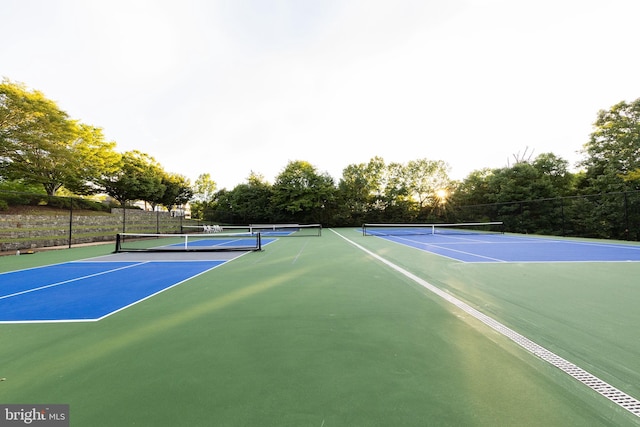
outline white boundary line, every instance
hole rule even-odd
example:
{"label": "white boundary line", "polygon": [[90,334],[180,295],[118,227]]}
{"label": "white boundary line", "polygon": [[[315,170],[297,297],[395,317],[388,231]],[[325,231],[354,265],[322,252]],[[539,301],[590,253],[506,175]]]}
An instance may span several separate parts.
{"label": "white boundary line", "polygon": [[87,275],[74,278],[50,284],[28,289],[10,294],[4,295],[0,295],[0,300],[5,299],[11,298],[17,296],[30,293],[49,288],[55,287],[66,284],[75,282],[86,279],[103,275],[108,274],[113,272],[138,266],[147,263],[148,262],[139,262],[135,264],[128,265]]}
{"label": "white boundary line", "polygon": [[640,401],[609,384],[570,362],[525,337],[453,296],[447,293],[410,272],[378,255],[349,239],[331,228],[330,230],[354,246],[376,259],[395,270],[479,320],[494,330],[508,338],[532,354],[556,367],[621,407],[640,418]]}
{"label": "white boundary line", "polygon": [[[0,321],[0,324],[28,324],[51,323],[75,323],[96,322],[104,319],[142,302],[190,280],[225,264],[228,260],[212,260],[209,262],[218,262],[220,263],[193,276],[189,277],[171,285],[161,289],[152,294],[146,296],[127,305],[105,314],[99,318],[76,319],[35,320],[15,321]],[[102,272],[50,285],[32,289],[28,291],[5,296],[9,297],[28,292],[44,289],[49,287],[56,286],[75,281],[100,275],[127,268],[155,262],[166,262],[164,261],[141,261],[139,263]]]}

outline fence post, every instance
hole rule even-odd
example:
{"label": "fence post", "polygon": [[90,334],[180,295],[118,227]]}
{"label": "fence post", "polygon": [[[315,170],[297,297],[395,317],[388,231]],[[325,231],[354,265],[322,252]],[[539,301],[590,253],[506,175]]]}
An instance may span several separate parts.
{"label": "fence post", "polygon": [[624,233],[625,235],[625,240],[630,240],[630,233],[629,229],[630,227],[629,222],[628,201],[628,193],[626,190],[624,193],[624,207],[625,227]]}
{"label": "fence post", "polygon": [[561,205],[561,216],[562,232],[562,236],[565,237],[566,235],[565,221],[564,204],[564,197],[560,197]]}
{"label": "fence post", "polygon": [[70,207],[69,212],[70,210],[69,217],[69,234],[68,246],[69,250],[72,246],[72,242],[73,224],[73,205],[74,199],[71,197],[69,198],[70,202]]}

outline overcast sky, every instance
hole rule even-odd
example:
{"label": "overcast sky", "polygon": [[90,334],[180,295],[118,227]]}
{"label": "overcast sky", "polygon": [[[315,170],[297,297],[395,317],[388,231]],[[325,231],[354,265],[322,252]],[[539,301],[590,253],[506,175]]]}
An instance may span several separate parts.
{"label": "overcast sky", "polygon": [[102,128],[108,140],[116,141],[119,152],[137,149],[155,157],[166,170],[194,178],[208,172],[220,188],[231,189],[245,180],[253,170],[270,182],[291,160],[305,160],[339,180],[344,167],[380,156],[387,162],[403,162],[417,158],[446,161],[451,167],[450,176],[460,180],[473,170],[505,166],[517,155],[551,152],[575,164],[599,110],[640,97],[640,60],[638,23],[640,0],[241,0],[0,0],[0,76],[40,91],[76,120]]}

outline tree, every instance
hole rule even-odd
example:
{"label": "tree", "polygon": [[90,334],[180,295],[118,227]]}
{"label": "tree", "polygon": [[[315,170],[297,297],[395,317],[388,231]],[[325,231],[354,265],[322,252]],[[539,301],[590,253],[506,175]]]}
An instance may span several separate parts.
{"label": "tree", "polygon": [[381,190],[375,200],[375,208],[378,212],[378,216],[382,222],[396,222],[413,221],[417,215],[415,204],[410,198],[407,177],[407,170],[404,164],[396,162],[391,162],[382,171],[380,178]]}
{"label": "tree", "polygon": [[451,181],[448,176],[449,166],[443,161],[436,161],[425,159],[410,160],[406,165],[404,174],[407,191],[409,195],[417,204],[418,211],[421,211],[428,207],[435,208],[444,202],[439,192],[448,190],[451,185]]}
{"label": "tree", "polygon": [[120,166],[116,173],[101,179],[100,183],[106,193],[111,196],[124,205],[130,201],[141,200],[149,202],[159,203],[164,193],[164,186],[162,183],[162,179],[164,172],[159,164],[149,155],[136,150],[132,150],[122,154]]}
{"label": "tree", "polygon": [[375,156],[366,163],[355,164],[347,166],[343,171],[343,175],[338,187],[338,193],[342,200],[343,205],[350,206],[352,210],[350,215],[343,215],[357,222],[390,221],[391,211],[396,209],[406,195],[406,189],[404,185],[402,164],[394,163],[387,165],[383,158]]}
{"label": "tree", "polygon": [[273,195],[272,186],[264,180],[263,176],[251,172],[245,183],[239,184],[232,190],[219,195],[215,209],[220,220],[224,219],[228,222],[245,224],[254,223],[267,223],[271,222],[272,214],[272,207],[270,201]]}
{"label": "tree", "polygon": [[366,172],[366,163],[349,165],[343,169],[342,177],[338,183],[337,197],[339,200],[337,214],[344,224],[359,225],[365,221],[367,210],[368,212],[371,199],[371,194],[373,190],[370,180]]}
{"label": "tree", "polygon": [[273,188],[273,193],[271,200],[273,207],[280,216],[276,219],[301,223],[314,222],[321,222],[324,216],[323,211],[327,204],[332,201],[335,195],[335,188],[333,178],[325,173],[318,173],[313,165],[305,161],[291,161],[276,178]]}
{"label": "tree", "polygon": [[626,192],[640,189],[640,107],[640,98],[630,103],[623,101],[614,105],[608,110],[599,110],[590,139],[583,147],[582,153],[586,157],[578,164],[586,169],[581,177],[578,188],[579,192],[585,195],[603,194],[598,197],[584,198],[581,208],[582,215],[579,226],[587,230],[595,237],[618,238],[629,238],[633,224],[637,224],[637,213],[640,208],[638,202],[628,198]]}
{"label": "tree", "polygon": [[101,129],[71,120],[65,112],[59,109],[55,102],[49,100],[40,92],[27,90],[24,86],[4,80],[0,86],[0,171],[0,175],[10,179],[20,179],[26,183],[41,185],[48,195],[54,195],[62,186],[79,194],[93,194],[96,190],[95,183],[105,174],[114,173],[120,156],[114,151],[115,143],[105,141]]}
{"label": "tree", "polygon": [[451,201],[455,206],[457,214],[457,221],[488,221],[503,220],[510,231],[532,232],[554,234],[562,230],[564,204],[559,198],[572,194],[576,181],[575,176],[568,171],[568,162],[552,153],[543,153],[532,160],[521,160],[511,166],[497,169],[485,169],[473,172],[455,189]]}
{"label": "tree", "polygon": [[194,200],[201,202],[208,202],[213,200],[216,191],[217,185],[215,181],[211,177],[209,173],[203,173],[198,176],[195,181],[193,186],[193,190],[194,194],[193,196]]}
{"label": "tree", "polygon": [[21,179],[27,183],[41,184],[48,195],[54,195],[73,172],[71,165],[74,161],[73,155],[68,149],[68,143],[74,138],[73,123],[64,111],[60,110],[54,102],[49,100],[40,92],[27,90],[24,85],[15,84],[4,79],[0,87],[0,174],[9,179]]}
{"label": "tree", "polygon": [[586,167],[586,191],[591,193],[600,192],[620,191],[640,188],[640,181],[633,179],[635,171],[640,170],[640,98],[630,103],[623,101],[613,106],[608,110],[599,110],[590,139],[584,146],[582,151],[586,158],[581,161],[580,165]]}
{"label": "tree", "polygon": [[84,124],[77,124],[74,128],[74,136],[68,147],[73,162],[68,165],[73,169],[73,174],[69,175],[63,186],[77,194],[95,194],[101,190],[100,183],[104,177],[114,174],[118,169],[121,159],[121,154],[115,151],[116,143],[112,141],[105,141],[102,129]]}
{"label": "tree", "polygon": [[205,216],[205,210],[210,208],[216,196],[216,191],[217,185],[209,173],[203,173],[197,177],[192,188],[193,190],[193,194],[191,206],[191,215],[194,217],[203,219]]}
{"label": "tree", "polygon": [[191,188],[190,181],[185,177],[181,175],[172,173],[165,173],[162,177],[161,183],[164,187],[164,191],[160,200],[160,204],[166,208],[171,213],[175,207],[185,205],[193,196],[193,191]]}
{"label": "tree", "polygon": [[549,197],[556,197],[573,195],[575,190],[576,178],[568,169],[569,165],[568,161],[551,153],[542,153],[536,157],[532,163],[532,166],[539,171],[541,179],[547,181],[553,189]]}

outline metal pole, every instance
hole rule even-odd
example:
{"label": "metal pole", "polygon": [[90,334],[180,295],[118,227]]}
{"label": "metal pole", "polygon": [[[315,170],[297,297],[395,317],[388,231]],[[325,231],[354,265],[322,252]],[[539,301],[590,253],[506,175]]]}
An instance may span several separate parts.
{"label": "metal pole", "polygon": [[626,240],[630,240],[629,229],[629,220],[628,203],[628,199],[627,194],[628,194],[625,190],[624,195],[624,204],[625,224],[625,232],[624,230]]}
{"label": "metal pole", "polygon": [[73,217],[73,198],[69,197],[70,202],[70,206],[69,225],[69,233],[68,248],[72,248],[72,237]]}

